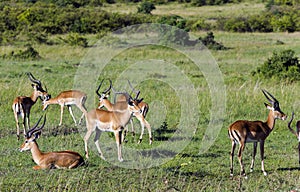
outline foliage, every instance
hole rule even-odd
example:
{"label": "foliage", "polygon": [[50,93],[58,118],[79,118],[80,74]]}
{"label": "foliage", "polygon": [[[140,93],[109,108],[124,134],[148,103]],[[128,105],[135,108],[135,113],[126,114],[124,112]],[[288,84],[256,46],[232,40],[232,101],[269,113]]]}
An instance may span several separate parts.
{"label": "foliage", "polygon": [[15,51],[12,51],[8,54],[1,55],[3,59],[7,59],[24,60],[34,60],[39,59],[41,58],[38,51],[34,49],[31,45],[27,45],[25,50],[20,50],[16,53]]}
{"label": "foliage", "polygon": [[299,80],[300,80],[300,66],[299,59],[295,56],[295,52],[292,50],[285,50],[281,52],[273,52],[273,53],[272,57],[267,59],[262,66],[258,67],[256,71],[252,73],[254,74],[258,74],[263,77],[267,79],[272,78],[276,78],[282,80],[287,79],[292,81]]}
{"label": "foliage", "polygon": [[157,8],[155,7],[154,3],[146,1],[145,1],[143,2],[138,6],[137,11],[138,13],[151,14],[151,11]]}
{"label": "foliage", "polygon": [[213,5],[220,5],[230,3],[236,3],[242,1],[240,0],[191,0],[192,5],[194,6],[198,6]]}
{"label": "foliage", "polygon": [[215,41],[213,32],[209,32],[208,31],[207,36],[206,36],[202,38],[203,37],[199,37],[199,39],[208,49],[217,50],[226,50],[227,48],[221,43]]}
{"label": "foliage", "polygon": [[77,33],[71,33],[65,38],[61,38],[59,39],[63,41],[63,42],[73,46],[79,46],[86,47],[88,46],[88,42],[86,38],[82,36]]}
{"label": "foliage", "polygon": [[163,16],[158,19],[157,22],[162,24],[166,24],[168,25],[178,27],[176,28],[182,29],[186,31],[190,31],[189,30],[187,26],[187,20],[180,16],[176,15],[172,15],[170,16]]}

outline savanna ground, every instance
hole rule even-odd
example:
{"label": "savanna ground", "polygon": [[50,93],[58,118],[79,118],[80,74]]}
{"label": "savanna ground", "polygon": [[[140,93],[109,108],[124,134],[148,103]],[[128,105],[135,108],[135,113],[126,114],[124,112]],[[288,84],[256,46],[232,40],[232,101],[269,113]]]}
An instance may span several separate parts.
{"label": "savanna ground", "polygon": [[[252,144],[247,145],[244,154],[244,161],[249,179],[244,179],[239,176],[240,167],[235,156],[234,177],[229,177],[229,155],[231,144],[227,134],[227,127],[237,119],[260,120],[265,120],[268,112],[263,103],[267,102],[260,89],[265,89],[272,93],[280,102],[281,109],[289,116],[294,110],[296,119],[300,119],[299,110],[299,83],[282,81],[271,79],[261,79],[251,76],[251,72],[259,66],[271,56],[274,51],[292,49],[300,57],[300,33],[231,33],[214,31],[217,42],[221,42],[230,49],[222,51],[211,51],[223,75],[226,88],[226,111],[222,120],[223,125],[213,145],[204,153],[199,153],[201,141],[210,118],[211,100],[210,90],[202,73],[182,55],[166,48],[149,46],[133,48],[115,57],[103,72],[104,76],[115,80],[121,72],[134,62],[150,59],[172,59],[175,65],[184,72],[193,84],[198,95],[199,113],[199,121],[192,139],[184,149],[169,161],[157,166],[145,169],[131,169],[119,167],[112,163],[104,161],[97,155],[91,138],[90,148],[91,154],[86,166],[71,170],[48,170],[34,171],[30,152],[21,153],[17,150],[22,141],[17,141],[15,134],[16,132],[11,105],[13,98],[19,95],[30,95],[32,90],[25,72],[30,71],[46,85],[52,96],[56,95],[61,91],[73,88],[74,78],[81,61],[91,48],[85,48],[63,45],[34,45],[35,49],[39,51],[42,59],[33,61],[1,60],[0,67],[0,112],[0,143],[1,156],[0,175],[0,191],[179,191],[300,191],[299,182],[300,178],[297,149],[298,143],[296,138],[287,130],[287,121],[277,121],[275,129],[266,140],[265,147],[265,167],[268,172],[268,176],[264,176],[261,171],[259,154],[257,155],[254,173],[249,173],[252,149]],[[137,144],[138,135],[133,138],[128,134],[128,141],[124,146],[141,149],[148,149],[164,144],[176,131],[179,121],[178,96],[166,85],[156,80],[150,80],[138,86],[145,101],[150,102],[160,100],[167,106],[166,124],[155,122],[155,114],[160,112],[150,109],[148,119],[153,128],[154,142],[153,146],[149,146],[147,140],[149,135],[145,135],[142,144]],[[47,122],[42,135],[38,140],[40,148],[44,151],[56,151],[68,149],[76,151],[84,156],[84,148],[82,135],[85,131],[85,125],[76,127],[67,111],[64,112],[63,126],[58,127],[60,107],[54,105],[49,107],[47,114]],[[42,114],[40,99],[33,108],[31,118],[32,125]],[[88,95],[88,100],[96,107],[96,96],[94,92],[97,83],[93,83],[90,89],[93,94]],[[16,46],[6,46],[1,48],[1,54],[8,53],[19,48]],[[117,156],[115,152],[103,151],[106,157],[116,160]],[[97,41],[94,35],[88,36],[90,46]],[[100,140],[109,140],[114,141],[105,132]],[[207,32],[197,32],[194,36],[203,36]],[[139,131],[139,126],[136,121],[136,130]],[[77,109],[76,114],[78,120],[79,114]],[[113,151],[116,145],[112,145]],[[156,12],[160,11],[158,6]],[[99,75],[99,80],[103,77]]]}

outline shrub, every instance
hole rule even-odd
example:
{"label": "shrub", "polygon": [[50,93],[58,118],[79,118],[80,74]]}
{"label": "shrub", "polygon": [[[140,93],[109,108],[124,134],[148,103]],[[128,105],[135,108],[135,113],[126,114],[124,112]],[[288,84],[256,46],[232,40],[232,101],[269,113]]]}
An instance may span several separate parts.
{"label": "shrub", "polygon": [[295,52],[292,50],[285,50],[281,52],[273,52],[273,54],[271,58],[267,59],[267,61],[265,61],[263,65],[257,68],[256,71],[252,72],[253,75],[257,74],[264,78],[273,78],[280,79],[282,80],[287,79],[291,81],[300,80],[300,66],[299,59],[295,56]]}
{"label": "shrub", "polygon": [[201,37],[197,38],[209,49],[216,50],[224,50],[229,49],[223,45],[224,44],[219,43],[214,40],[214,36],[213,32],[209,32],[206,34],[208,35],[202,38]]}
{"label": "shrub", "polygon": [[32,60],[39,59],[41,58],[38,52],[38,51],[35,50],[31,45],[27,45],[26,49],[24,50],[20,50],[16,53],[13,51],[9,52],[11,53],[7,55],[5,53],[2,57],[2,58],[7,59],[28,60]]}
{"label": "shrub", "polygon": [[74,46],[78,46],[87,47],[88,46],[88,42],[86,38],[82,36],[77,33],[71,33],[65,38],[61,38],[59,39],[63,41],[63,42],[73,46],[76,45]]}
{"label": "shrub", "polygon": [[143,1],[145,2],[143,2],[139,5],[137,9],[138,9],[137,11],[138,13],[151,14],[151,11],[155,9],[156,9],[154,4],[151,2]]}

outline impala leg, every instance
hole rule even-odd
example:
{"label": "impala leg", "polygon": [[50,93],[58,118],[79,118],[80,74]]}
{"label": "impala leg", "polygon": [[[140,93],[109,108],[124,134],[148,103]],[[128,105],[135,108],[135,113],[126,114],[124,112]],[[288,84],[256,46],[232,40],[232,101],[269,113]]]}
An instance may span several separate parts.
{"label": "impala leg", "polygon": [[260,141],[260,145],[261,159],[261,167],[262,171],[265,176],[267,175],[267,173],[264,168],[264,141]]}
{"label": "impala leg", "polygon": [[84,105],[83,103],[81,106],[79,104],[78,108],[82,111],[82,115],[80,119],[78,124],[81,125],[82,121],[84,117],[87,112],[87,110],[85,106]]}
{"label": "impala leg", "polygon": [[105,160],[105,157],[104,157],[102,152],[100,148],[99,141],[99,139],[101,135],[101,131],[98,129],[96,129],[96,134],[94,140],[94,142],[97,148],[99,154],[102,159]]}
{"label": "impala leg", "polygon": [[250,172],[253,172],[255,158],[257,151],[257,142],[254,142],[253,145],[253,154],[250,168]]}
{"label": "impala leg", "polygon": [[135,132],[133,122],[133,118],[130,119],[131,127],[132,135],[135,136]]}
{"label": "impala leg", "polygon": [[73,114],[72,110],[71,105],[67,105],[67,106],[69,110],[70,115],[71,115],[73,120],[75,124],[76,127],[77,125],[77,123]]}
{"label": "impala leg", "polygon": [[300,142],[298,142],[298,151],[299,163],[300,165]]}
{"label": "impala leg", "polygon": [[121,163],[123,161],[121,149],[121,142],[122,134],[122,130],[120,131],[116,131],[114,132],[117,146],[118,155],[118,159]]}
{"label": "impala leg", "polygon": [[242,160],[242,152],[244,151],[245,143],[240,143],[240,146],[238,152],[238,157],[241,169],[241,175],[245,177],[246,178],[247,178],[244,167]]}
{"label": "impala leg", "polygon": [[63,125],[62,124],[62,120],[64,108],[64,105],[61,105],[61,113],[59,126]]}
{"label": "impala leg", "polygon": [[18,116],[16,112],[14,112],[15,122],[16,120],[17,133],[17,137],[19,141],[20,138],[20,130],[19,125]]}
{"label": "impala leg", "polygon": [[94,130],[90,129],[87,125],[87,132],[85,136],[84,137],[85,148],[85,152],[86,158],[89,158],[88,147],[88,141],[93,131]]}
{"label": "impala leg", "polygon": [[148,130],[149,138],[149,144],[151,145],[153,141],[152,135],[151,128],[150,124],[148,123],[146,119],[144,119],[144,121],[145,125]]}
{"label": "impala leg", "polygon": [[234,153],[236,145],[236,144],[233,140],[232,142],[232,146],[230,156],[230,176],[233,176],[233,163]]}

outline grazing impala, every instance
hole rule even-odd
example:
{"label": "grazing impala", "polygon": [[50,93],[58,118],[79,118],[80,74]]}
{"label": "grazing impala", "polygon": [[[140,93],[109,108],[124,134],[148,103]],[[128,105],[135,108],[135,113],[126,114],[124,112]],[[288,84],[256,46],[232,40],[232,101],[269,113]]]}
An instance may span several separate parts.
{"label": "grazing impala", "polygon": [[291,119],[288,124],[288,127],[291,132],[292,133],[297,137],[298,143],[298,149],[299,163],[300,165],[300,121],[297,121],[296,126],[296,131],[291,128],[291,124],[294,118],[294,113],[292,113],[292,115]]}
{"label": "grazing impala", "polygon": [[96,134],[94,140],[96,146],[100,156],[103,159],[105,159],[99,145],[98,141],[102,131],[110,132],[114,133],[117,145],[118,155],[118,159],[121,163],[123,160],[121,150],[122,136],[122,132],[124,128],[128,123],[131,117],[132,113],[140,111],[137,101],[134,101],[128,93],[124,93],[127,99],[127,103],[126,110],[122,111],[108,111],[100,109],[96,109],[92,110],[86,114],[87,133],[84,138],[86,157],[89,158],[88,147],[88,142],[89,138],[94,131],[96,131]]}
{"label": "grazing impala", "polygon": [[67,168],[72,169],[70,168],[75,168],[84,164],[84,160],[82,156],[76,152],[70,151],[48,152],[47,153],[41,152],[36,141],[40,134],[41,130],[44,126],[46,121],[46,116],[44,116],[44,120],[43,124],[39,127],[37,127],[43,116],[42,116],[34,127],[29,130],[26,134],[26,138],[23,144],[21,145],[20,150],[21,152],[29,150],[31,151],[32,155],[34,161],[37,165],[32,168],[36,170],[40,169]]}
{"label": "grazing impala", "polygon": [[[98,107],[99,109],[104,106],[107,110],[112,111],[122,111],[127,110],[127,106],[128,106],[126,99],[124,101],[124,93],[115,91],[114,92],[122,95],[113,105],[108,99],[110,89],[113,89],[111,79],[110,82],[110,87],[104,91],[100,95],[99,90],[103,82],[103,80],[102,80],[96,91],[97,96],[98,94],[99,99],[99,103]],[[138,106],[141,110],[132,114],[140,121],[142,129],[141,134],[139,140],[139,144],[142,140],[142,139],[144,131],[144,126],[146,126],[148,130],[149,136],[149,143],[152,144],[153,138],[152,140],[151,128],[150,124],[145,120],[145,118],[144,114],[148,112],[143,111],[143,108],[145,111],[145,106],[140,104],[141,101],[142,103],[142,99],[138,99],[139,94],[139,92],[133,100],[137,102]],[[130,120],[133,130],[133,125],[132,118],[130,118]],[[122,140],[124,139],[127,130],[125,130],[124,136]]]}
{"label": "grazing impala", "polygon": [[[139,104],[139,106],[141,110],[141,114],[143,117],[143,119],[145,119],[147,114],[149,110],[149,106],[145,101],[144,103],[143,98],[139,99],[138,99],[140,92],[139,90],[135,90],[129,80],[128,81],[128,82],[133,91],[137,93],[136,94],[135,100],[137,100]],[[133,116],[137,118],[140,121],[142,130],[141,133],[140,140],[139,138],[139,143],[141,143],[143,134],[144,132],[144,123],[141,119],[140,114],[136,113],[134,113]],[[149,126],[146,125],[147,128],[149,133],[150,139],[150,145],[152,142],[151,131],[151,127],[149,128],[150,124]],[[132,130],[134,133],[133,123],[132,118],[131,121]]]}
{"label": "grazing impala", "polygon": [[84,93],[80,91],[76,90],[67,90],[69,91],[64,91],[60,93],[57,97],[53,98],[51,98],[48,100],[44,100],[43,103],[43,110],[46,110],[49,104],[56,104],[60,105],[61,109],[60,121],[59,126],[63,125],[62,124],[62,121],[64,106],[67,106],[75,124],[76,127],[77,123],[73,114],[72,110],[71,105],[75,105],[82,111],[82,115],[79,121],[79,123],[80,125],[85,113],[87,113],[86,107],[85,106],[85,102],[87,98],[87,95]]}
{"label": "grazing impala", "polygon": [[265,90],[261,90],[271,105],[265,104],[265,105],[269,111],[268,117],[266,122],[259,121],[255,121],[239,120],[230,125],[228,132],[230,138],[232,143],[232,147],[230,157],[230,175],[233,176],[233,161],[234,151],[237,143],[240,145],[238,152],[238,157],[241,169],[241,174],[247,178],[242,160],[242,153],[245,147],[246,142],[254,142],[254,148],[252,160],[250,169],[251,173],[253,171],[255,155],[256,155],[257,143],[258,142],[260,143],[261,163],[261,168],[264,175],[268,175],[264,168],[264,144],[265,140],[274,128],[275,124],[275,120],[278,119],[284,120],[288,117],[280,110],[279,103],[274,96],[273,96]]}
{"label": "grazing impala", "polygon": [[18,118],[22,116],[24,135],[26,132],[26,127],[29,128],[30,126],[30,112],[31,108],[36,102],[38,98],[41,98],[41,100],[48,99],[50,98],[50,95],[43,88],[40,80],[35,79],[31,73],[27,73],[28,76],[31,82],[33,82],[32,86],[34,90],[30,97],[24,96],[20,96],[15,98],[13,102],[12,107],[16,123],[18,141],[20,137],[20,131]]}

